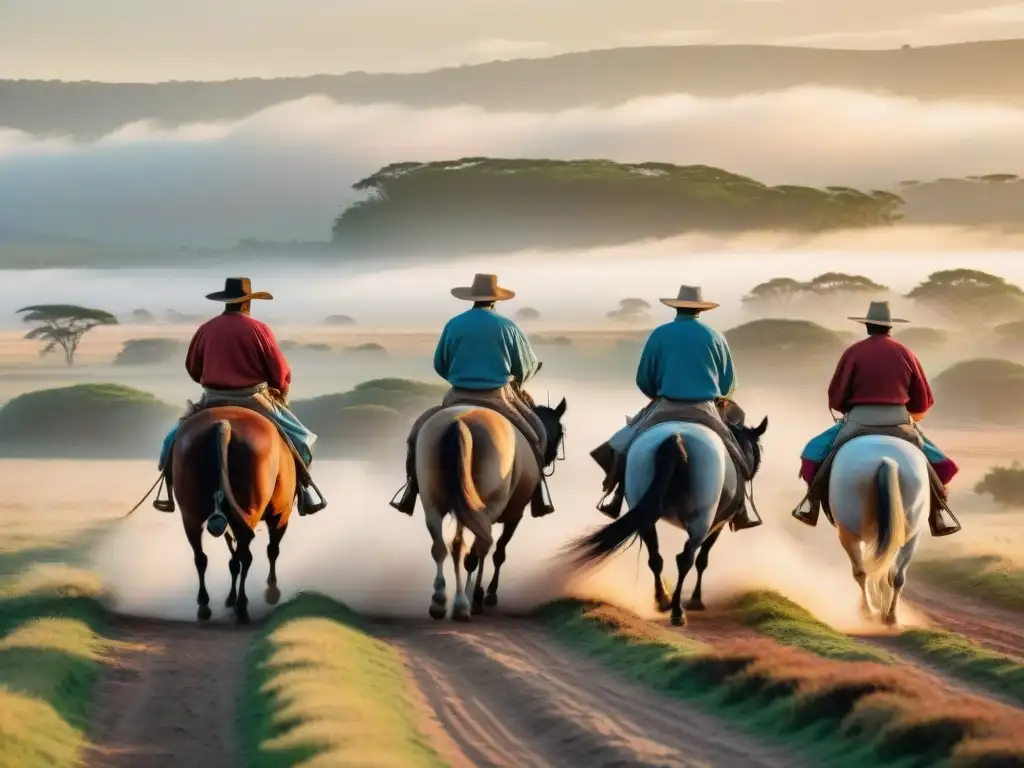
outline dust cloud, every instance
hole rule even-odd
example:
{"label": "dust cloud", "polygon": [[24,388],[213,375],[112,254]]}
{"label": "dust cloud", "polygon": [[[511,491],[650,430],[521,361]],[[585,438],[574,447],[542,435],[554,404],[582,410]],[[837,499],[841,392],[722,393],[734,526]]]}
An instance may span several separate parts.
{"label": "dust cloud", "polygon": [[350,184],[390,162],[474,156],[539,157],[562,159],[602,157],[620,161],[657,161],[718,166],[771,183],[892,187],[902,180],[1022,171],[1012,165],[1024,156],[1024,110],[1001,106],[913,100],[839,89],[802,87],[791,90],[726,98],[706,98],[683,94],[639,99],[609,108],[590,107],[554,112],[495,112],[469,106],[439,109],[412,109],[391,104],[345,105],[320,96],[279,104],[234,122],[189,125],[170,130],[141,119],[89,144],[63,138],[39,137],[0,127],[0,226],[116,242],[172,245],[232,245],[240,238],[326,240],[333,217],[355,199]]}
{"label": "dust cloud", "polygon": [[[282,543],[278,572],[284,599],[301,590],[319,590],[368,615],[425,618],[435,572],[421,510],[408,519],[386,505],[401,483],[402,457],[396,455],[390,467],[373,467],[357,462],[317,462],[315,475],[331,506],[312,518],[295,518]],[[713,553],[705,585],[706,603],[719,604],[741,591],[760,588],[780,590],[838,627],[859,629],[856,586],[832,529],[825,525],[814,531],[797,530],[788,513],[801,496],[802,486],[796,475],[798,451],[809,435],[827,426],[825,412],[811,413],[786,396],[753,390],[742,401],[753,420],[768,412],[771,426],[764,440],[766,461],[757,483],[756,497],[765,525],[755,531],[723,535]],[[542,521],[526,519],[511,543],[501,580],[500,607],[507,611],[523,611],[566,594],[604,599],[653,618],[652,579],[638,544],[599,570],[575,575],[567,571],[560,551],[569,540],[606,522],[594,508],[599,496],[600,472],[585,454],[621,424],[623,415],[642,404],[636,392],[581,387],[579,382],[546,381],[553,397],[567,396],[567,461],[559,464],[550,485],[557,512]],[[196,575],[178,516],[161,515],[146,505],[127,520],[117,523],[91,553],[90,564],[107,586],[114,609],[125,614],[188,620],[195,617]],[[96,482],[96,468],[87,466],[72,475],[74,463],[62,463],[62,483],[82,491],[83,505],[99,514],[113,515],[112,500],[125,512],[156,474],[151,463],[130,462],[105,466],[106,485]],[[229,617],[222,604],[229,588],[226,545],[207,537],[208,581],[216,616]],[[267,612],[261,594],[266,576],[265,533],[260,528],[248,585],[253,616]],[[659,533],[666,562],[665,579],[674,584],[674,556],[685,542],[683,533],[661,525]],[[445,568],[451,601],[455,585],[450,557]],[[33,471],[43,477],[45,463],[35,463]],[[490,579],[493,565],[487,560],[485,581]],[[691,590],[696,574],[690,574],[685,593]]]}

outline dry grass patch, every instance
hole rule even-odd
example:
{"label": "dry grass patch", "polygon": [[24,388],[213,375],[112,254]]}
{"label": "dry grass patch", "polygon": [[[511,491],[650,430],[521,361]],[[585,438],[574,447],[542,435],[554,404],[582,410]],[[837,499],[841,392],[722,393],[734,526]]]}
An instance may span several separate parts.
{"label": "dry grass patch", "polygon": [[768,739],[781,739],[830,766],[892,765],[1024,765],[1024,712],[991,700],[936,688],[934,682],[914,668],[870,661],[854,661],[826,658],[799,647],[782,645],[768,638],[725,641],[711,650],[681,638],[676,642],[658,628],[644,631],[640,618],[627,618],[624,611],[566,600],[547,606],[539,612],[556,634],[573,646],[669,695],[693,700]]}

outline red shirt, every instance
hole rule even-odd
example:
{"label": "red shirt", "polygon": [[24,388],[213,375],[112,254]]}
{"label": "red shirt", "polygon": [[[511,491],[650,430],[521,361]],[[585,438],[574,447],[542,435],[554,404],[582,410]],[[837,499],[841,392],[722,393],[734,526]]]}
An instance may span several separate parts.
{"label": "red shirt", "polygon": [[844,414],[857,405],[905,405],[910,413],[924,413],[934,405],[934,398],[922,366],[912,351],[902,344],[889,336],[879,335],[869,337],[849,347],[840,358],[829,387],[829,407]]}
{"label": "red shirt", "polygon": [[227,312],[211,319],[199,327],[192,340],[186,358],[186,370],[193,380],[206,388],[227,390],[248,388],[264,382],[287,395],[291,380],[291,370],[270,328],[265,324],[247,315],[236,312]]}

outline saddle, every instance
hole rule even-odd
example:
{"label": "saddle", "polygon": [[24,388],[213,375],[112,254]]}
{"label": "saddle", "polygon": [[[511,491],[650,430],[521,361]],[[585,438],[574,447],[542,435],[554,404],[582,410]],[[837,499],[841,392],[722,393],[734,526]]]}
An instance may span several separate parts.
{"label": "saddle", "polygon": [[287,400],[279,391],[271,388],[254,392],[252,396],[240,396],[236,398],[214,394],[209,397],[205,396],[198,401],[186,400],[186,411],[179,419],[179,424],[201,412],[216,407],[240,407],[254,412],[264,417],[275,427],[291,453],[299,470],[307,479],[311,479],[302,457],[286,432],[282,429],[273,415],[259,400],[257,396],[261,394],[273,401],[287,406]]}
{"label": "saddle", "polygon": [[[924,449],[924,442],[919,432],[912,423],[890,426],[873,426],[851,425],[839,435],[811,482],[805,499],[817,498],[825,515],[831,525],[836,526],[829,502],[830,474],[835,457],[841,447],[855,438],[869,435],[894,437],[909,442],[920,450]],[[938,508],[949,511],[942,491],[943,485],[932,465],[926,461],[928,469],[932,509]]]}

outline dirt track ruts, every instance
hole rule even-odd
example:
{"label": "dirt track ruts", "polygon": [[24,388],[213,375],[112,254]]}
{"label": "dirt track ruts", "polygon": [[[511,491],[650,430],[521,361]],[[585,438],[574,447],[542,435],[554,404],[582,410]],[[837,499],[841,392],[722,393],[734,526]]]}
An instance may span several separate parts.
{"label": "dirt track ruts", "polygon": [[942,629],[967,636],[984,647],[1024,659],[1024,615],[1019,614],[986,604],[980,600],[976,600],[926,584],[909,582],[905,593],[913,608],[924,614],[933,625]]}
{"label": "dirt track ruts", "polygon": [[182,623],[124,619],[116,625],[118,639],[131,645],[114,658],[103,674],[95,701],[91,737],[95,747],[87,756],[88,768],[233,768],[238,758],[236,709],[247,645],[251,632],[229,625]]}
{"label": "dirt track ruts", "polygon": [[802,764],[791,753],[761,745],[731,730],[726,723],[607,672],[599,664],[567,650],[534,621],[524,619],[477,617],[471,624],[433,623],[388,623],[375,626],[376,634],[400,647],[432,715],[435,746],[452,765],[497,766],[790,766]]}

